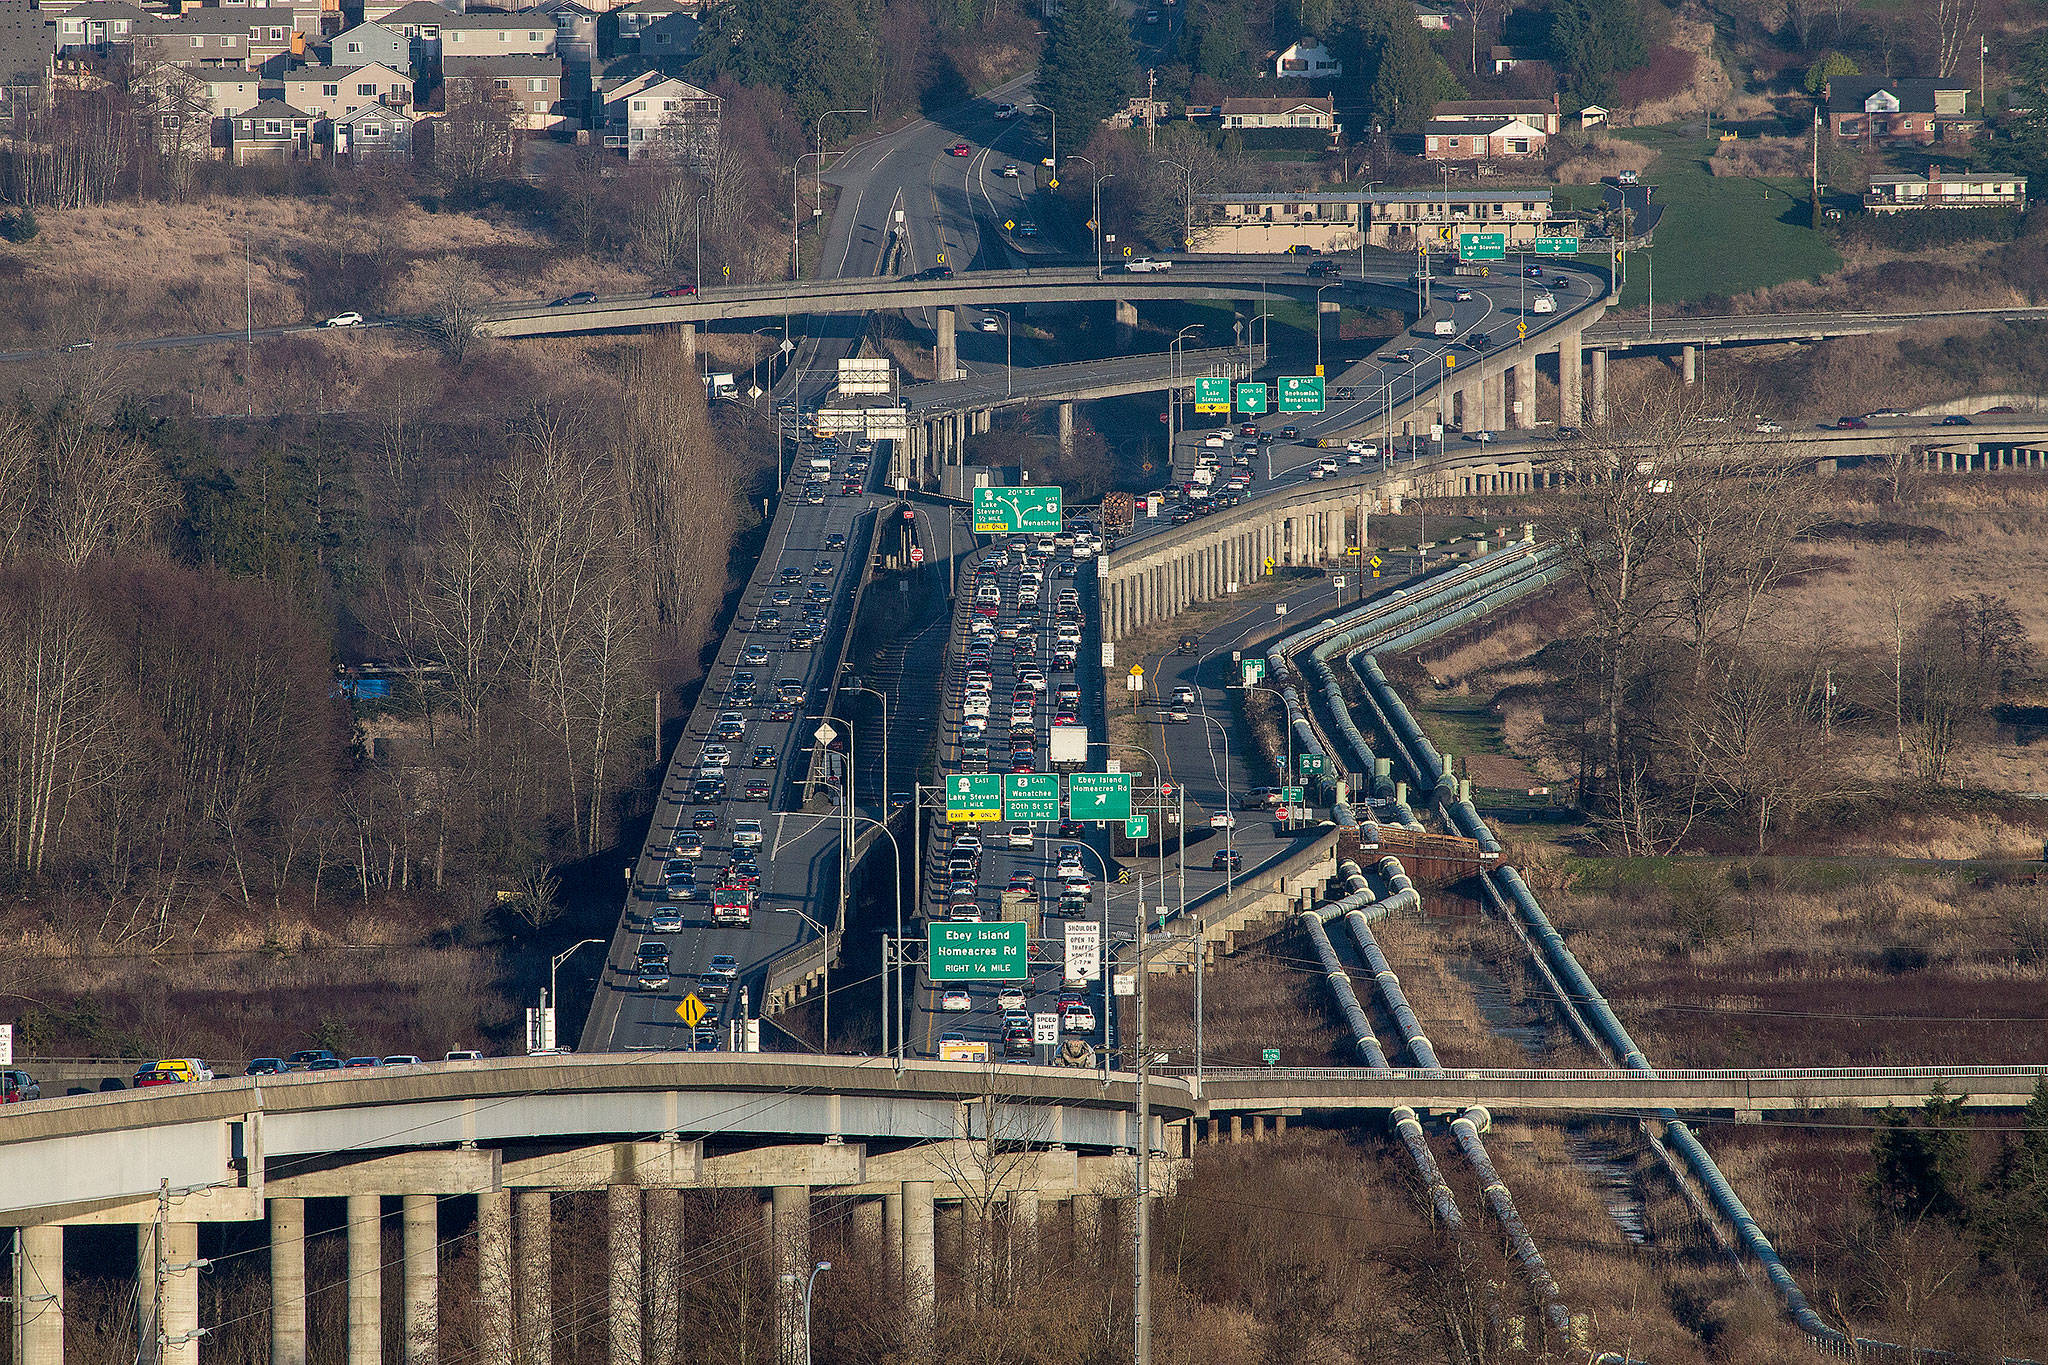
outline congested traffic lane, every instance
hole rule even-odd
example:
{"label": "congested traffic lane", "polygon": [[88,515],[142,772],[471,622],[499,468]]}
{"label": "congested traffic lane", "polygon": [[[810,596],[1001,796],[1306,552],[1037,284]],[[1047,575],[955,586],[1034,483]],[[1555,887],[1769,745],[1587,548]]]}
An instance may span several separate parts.
{"label": "congested traffic lane", "polygon": [[[757,1011],[764,964],[814,934],[803,916],[829,923],[824,901],[837,883],[837,827],[832,821],[780,811],[809,750],[862,565],[855,553],[878,506],[868,492],[873,456],[807,445],[787,487],[785,507],[670,762],[583,1037],[584,1050],[723,1045],[722,1021],[737,1016],[742,994]],[[732,910],[723,924],[713,918],[721,887],[744,888],[754,901],[743,924]],[[677,1005],[692,992],[714,1011],[694,1028],[676,1015]],[[819,481],[808,477],[813,459],[825,461]],[[642,972],[648,960],[664,963],[666,971]]]}
{"label": "congested traffic lane", "polygon": [[[1095,702],[1084,673],[1100,647],[1089,623],[1093,550],[1053,544],[1044,556],[1014,536],[1007,545],[982,551],[961,586],[962,604],[946,659],[945,714],[939,772],[1049,772],[1052,726],[1076,723],[1099,733]],[[936,1055],[946,1041],[984,1043],[993,1055],[1031,1056],[1034,1050],[1011,1022],[1039,1013],[1061,1014],[1063,1035],[1095,1040],[1102,1009],[1101,984],[1067,991],[1058,946],[1067,914],[1093,916],[1108,903],[1099,830],[1050,823],[949,825],[935,812],[931,837],[938,850],[928,866],[920,905],[927,919],[1001,919],[1009,915],[1032,925],[1033,971],[1029,982],[964,988],[920,986],[907,1036],[918,1051]],[[1085,873],[1086,890],[1061,898],[1076,879],[1061,876],[1062,849],[1082,849],[1064,861]]]}

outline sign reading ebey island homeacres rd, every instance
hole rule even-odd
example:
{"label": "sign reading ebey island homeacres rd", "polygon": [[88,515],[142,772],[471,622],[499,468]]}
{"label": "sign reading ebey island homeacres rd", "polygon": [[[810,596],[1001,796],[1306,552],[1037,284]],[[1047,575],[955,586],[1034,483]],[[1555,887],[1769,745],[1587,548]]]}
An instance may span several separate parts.
{"label": "sign reading ebey island homeacres rd", "polygon": [[1029,926],[1022,922],[970,923],[935,922],[928,924],[928,976],[932,982],[1026,980],[1029,976],[1027,956]]}

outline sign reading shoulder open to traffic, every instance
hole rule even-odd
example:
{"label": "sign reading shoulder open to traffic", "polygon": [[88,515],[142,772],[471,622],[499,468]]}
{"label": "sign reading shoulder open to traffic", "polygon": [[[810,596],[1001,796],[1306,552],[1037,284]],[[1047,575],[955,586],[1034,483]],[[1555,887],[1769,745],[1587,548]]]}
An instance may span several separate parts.
{"label": "sign reading shoulder open to traffic", "polygon": [[1063,496],[1061,487],[978,487],[974,489],[973,504],[974,530],[982,534],[1060,532],[1063,520]]}
{"label": "sign reading shoulder open to traffic", "polygon": [[1021,922],[969,923],[936,922],[928,925],[928,976],[933,983],[961,981],[1024,980],[1030,976],[1027,961],[1028,925]]}
{"label": "sign reading shoulder open to traffic", "polygon": [[1003,793],[1002,774],[959,774],[948,776],[945,783],[947,823],[999,821],[1002,817]]}

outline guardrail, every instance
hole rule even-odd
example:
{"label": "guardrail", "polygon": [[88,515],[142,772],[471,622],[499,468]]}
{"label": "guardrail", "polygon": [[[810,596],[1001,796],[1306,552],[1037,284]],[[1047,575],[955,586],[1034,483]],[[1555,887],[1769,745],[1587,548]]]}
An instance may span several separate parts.
{"label": "guardrail", "polygon": [[[1353,1067],[1203,1067],[1205,1080],[1231,1077],[1321,1081],[1374,1080],[1468,1080],[1504,1083],[1572,1082],[1641,1084],[1648,1078],[1639,1071],[1609,1068],[1395,1068],[1385,1071]],[[1964,1081],[1977,1079],[2024,1080],[2048,1076],[2048,1065],[1940,1066],[1724,1069],[1658,1068],[1657,1080],[1677,1082],[1782,1082],[1860,1080],[1929,1080]],[[1192,1070],[1169,1074],[1193,1075]]]}

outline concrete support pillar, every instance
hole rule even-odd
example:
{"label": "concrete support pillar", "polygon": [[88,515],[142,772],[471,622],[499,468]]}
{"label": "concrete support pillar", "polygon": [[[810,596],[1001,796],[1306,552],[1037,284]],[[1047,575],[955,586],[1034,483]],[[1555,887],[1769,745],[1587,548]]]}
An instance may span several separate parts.
{"label": "concrete support pillar", "polygon": [[1697,378],[1697,347],[1685,344],[1681,349],[1681,367],[1683,383],[1689,386],[1695,383]]}
{"label": "concrete support pillar", "polygon": [[163,1346],[159,1365],[197,1365],[200,1355],[198,1225],[191,1223],[163,1224],[163,1318],[160,1329]]}
{"label": "concrete support pillar", "polygon": [[1058,405],[1057,415],[1059,448],[1063,454],[1072,454],[1074,442],[1074,405],[1070,402],[1063,402]]}
{"label": "concrete support pillar", "polygon": [[551,1365],[554,1325],[552,1309],[552,1221],[551,1194],[544,1190],[519,1190],[515,1196],[518,1268],[517,1300],[519,1361],[524,1365]]}
{"label": "concrete support pillar", "polygon": [[1341,305],[1335,301],[1319,299],[1317,304],[1319,337],[1321,346],[1325,348],[1333,347],[1341,343]]}
{"label": "concrete support pillar", "polygon": [[1276,1138],[1285,1136],[1287,1127],[1287,1116],[1284,1112],[1274,1116],[1274,1134]]}
{"label": "concrete support pillar", "polygon": [[957,315],[952,307],[943,307],[936,310],[935,372],[937,381],[944,382],[954,378],[958,367],[957,356]]}
{"label": "concrete support pillar", "polygon": [[1074,1237],[1079,1255],[1085,1260],[1092,1260],[1098,1253],[1098,1243],[1103,1231],[1103,1196],[1091,1194],[1075,1194],[1071,1201]]}
{"label": "concrete support pillar", "polygon": [[271,1365],[307,1365],[307,1338],[305,1231],[305,1202],[303,1198],[274,1197],[267,1201],[270,1242],[271,1317]]}
{"label": "concrete support pillar", "polygon": [[1244,1141],[1243,1118],[1241,1114],[1232,1113],[1229,1117],[1229,1142],[1234,1145]]}
{"label": "concrete support pillar", "polygon": [[1607,374],[1609,353],[1604,349],[1596,349],[1591,352],[1591,404],[1590,421],[1595,425],[1604,425],[1607,421]]}
{"label": "concrete support pillar", "polygon": [[1509,405],[1508,390],[1511,372],[1504,370],[1487,381],[1488,405],[1488,427],[1505,431],[1509,425]]}
{"label": "concrete support pillar", "polygon": [[643,1227],[642,1193],[638,1185],[609,1185],[607,1199],[609,1234],[609,1365],[642,1365]]}
{"label": "concrete support pillar", "polygon": [[1119,347],[1127,347],[1134,338],[1137,330],[1139,321],[1137,308],[1135,302],[1126,300],[1117,300],[1114,304],[1114,316],[1116,340]]}
{"label": "concrete support pillar", "polygon": [[777,1186],[771,1191],[772,1265],[777,1278],[775,1286],[777,1353],[784,1365],[801,1365],[803,1354],[802,1287],[810,1272],[810,1192],[807,1186]]}
{"label": "concrete support pillar", "polygon": [[477,1219],[479,1335],[483,1359],[510,1362],[514,1359],[514,1309],[512,1289],[512,1193],[509,1189],[481,1192],[477,1197]]}
{"label": "concrete support pillar", "polygon": [[1028,1192],[1021,1192],[1011,1196],[1008,1202],[1008,1234],[1013,1264],[1020,1268],[1028,1267],[1035,1257],[1041,1208],[1039,1195]]}
{"label": "concrete support pillar", "polygon": [[1267,1119],[1265,1115],[1255,1113],[1252,1117],[1252,1141],[1257,1142],[1264,1142],[1267,1137]]}
{"label": "concrete support pillar", "polygon": [[697,330],[695,324],[685,323],[679,325],[677,334],[680,351],[685,364],[691,367],[695,365],[698,351],[697,342]]}
{"label": "concrete support pillar", "polygon": [[1559,425],[1564,426],[1579,426],[1582,420],[1581,385],[1582,351],[1582,332],[1575,330],[1564,332],[1559,343],[1559,398],[1560,408]]}
{"label": "concrete support pillar", "polygon": [[348,1365],[382,1365],[382,1218],[381,1195],[348,1195],[346,1209],[347,1270],[348,1274],[347,1341]]}
{"label": "concrete support pillar", "polygon": [[647,1365],[677,1365],[684,1224],[682,1192],[675,1189],[647,1189],[644,1193],[645,1214],[643,1264],[645,1279],[645,1316]]}
{"label": "concrete support pillar", "polygon": [[1534,354],[1526,354],[1514,367],[1514,389],[1513,402],[1517,405],[1512,412],[1512,427],[1518,431],[1534,428],[1536,420],[1536,365]]}
{"label": "concrete support pillar", "polygon": [[402,1200],[404,1339],[404,1365],[434,1365],[438,1359],[438,1200],[434,1195],[408,1194]]}
{"label": "concrete support pillar", "polygon": [[[62,1225],[20,1227],[14,1255],[12,1285],[14,1335],[13,1358],[17,1365],[63,1365],[65,1350],[63,1256],[64,1232]],[[303,1270],[300,1301],[303,1325]],[[153,1273],[152,1267],[144,1266],[145,1273]]]}
{"label": "concrete support pillar", "polygon": [[910,1326],[914,1335],[929,1338],[935,1326],[935,1243],[933,1183],[928,1181],[907,1181],[902,1184],[901,1202],[903,1301],[908,1309]]}
{"label": "concrete support pillar", "polygon": [[900,1276],[903,1270],[904,1240],[904,1198],[901,1191],[885,1193],[881,1201],[883,1246],[892,1249],[884,1254],[893,1256],[894,1271]]}

